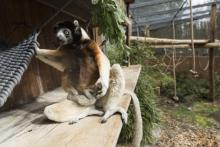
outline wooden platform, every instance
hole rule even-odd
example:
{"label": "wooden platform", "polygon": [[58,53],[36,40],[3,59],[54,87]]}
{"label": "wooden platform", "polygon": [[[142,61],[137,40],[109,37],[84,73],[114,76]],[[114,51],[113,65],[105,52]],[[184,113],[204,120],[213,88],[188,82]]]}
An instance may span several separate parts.
{"label": "wooden platform", "polygon": [[[100,117],[94,116],[88,117],[82,120],[76,124],[70,125],[67,123],[55,123],[51,121],[47,120],[43,114],[44,107],[48,105],[65,99],[67,94],[60,88],[58,88],[39,97],[36,102],[29,104],[12,111],[6,112],[0,114],[0,147],[65,147],[112,147],[116,146],[117,142],[122,126],[122,122],[119,115],[114,115],[116,116],[110,118],[107,123],[103,124],[100,123]],[[124,69],[126,80],[126,88],[134,91],[141,67],[138,65],[128,67]],[[127,109],[130,103],[130,97],[125,95],[125,101],[121,104]]]}

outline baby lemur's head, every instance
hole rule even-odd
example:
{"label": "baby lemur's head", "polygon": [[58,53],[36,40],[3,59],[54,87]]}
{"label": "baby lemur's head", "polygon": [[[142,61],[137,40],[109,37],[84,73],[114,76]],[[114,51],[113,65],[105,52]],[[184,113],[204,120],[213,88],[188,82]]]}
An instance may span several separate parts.
{"label": "baby lemur's head", "polygon": [[84,29],[80,26],[78,21],[76,20],[72,21],[74,22],[70,21],[64,21],[60,22],[55,25],[54,30],[56,34],[56,37],[61,45],[76,44],[78,44],[86,40],[90,39],[88,35]]}

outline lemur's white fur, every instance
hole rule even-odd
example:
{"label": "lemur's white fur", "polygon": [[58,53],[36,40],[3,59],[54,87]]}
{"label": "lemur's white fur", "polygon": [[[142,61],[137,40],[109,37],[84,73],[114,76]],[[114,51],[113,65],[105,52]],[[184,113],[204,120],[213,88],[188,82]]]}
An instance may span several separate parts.
{"label": "lemur's white fur", "polygon": [[82,106],[77,103],[73,101],[67,100],[63,100],[62,102],[56,103],[48,106],[44,108],[44,113],[48,119],[49,119],[56,122],[63,122],[76,123],[81,119],[88,116],[93,115],[99,115],[99,116],[103,115],[103,111],[102,111],[95,109],[94,105],[90,106]]}
{"label": "lemur's white fur", "polygon": [[81,28],[82,38],[81,36],[81,41],[85,40],[89,40],[91,38],[89,36],[83,28]]}
{"label": "lemur's white fur", "polygon": [[123,72],[119,64],[115,64],[111,67],[110,74],[109,89],[104,97],[97,101],[96,106],[98,107],[102,107],[105,113],[105,115],[103,116],[101,121],[104,122],[112,115],[117,112],[121,113],[122,118],[125,123],[127,123],[127,114],[125,110],[121,107],[120,107],[118,103],[120,102],[119,99],[122,98],[123,93],[125,89],[125,81],[124,77]]}
{"label": "lemur's white fur", "polygon": [[124,76],[123,71],[119,64],[114,64],[111,69],[110,74],[110,79],[109,88],[105,96],[101,99],[97,101],[96,105],[99,107],[103,107],[104,113],[105,113],[103,117],[101,118],[101,122],[106,122],[109,117],[110,117],[117,112],[121,114],[122,119],[126,124],[127,122],[127,115],[126,110],[122,107],[120,105],[121,100],[124,98],[123,95],[124,94],[129,94],[131,97],[133,102],[135,113],[135,120],[133,144],[135,147],[139,147],[142,139],[143,133],[143,126],[140,107],[139,101],[135,93],[131,91],[125,89],[125,80]]}
{"label": "lemur's white fur", "polygon": [[104,54],[103,52],[100,53],[104,55],[100,57],[100,61],[101,59],[103,63],[101,63],[103,64],[99,66],[100,68],[99,73],[100,77],[97,82],[98,83],[96,84],[101,83],[101,86],[102,88],[98,95],[95,96],[98,98],[99,98],[103,97],[106,93],[109,87],[109,81],[110,71],[109,73],[111,66],[110,68],[110,63],[108,59]]}
{"label": "lemur's white fur", "polygon": [[141,142],[143,135],[143,123],[141,114],[140,105],[139,101],[135,93],[131,91],[127,90],[125,90],[124,94],[127,94],[131,96],[133,102],[135,115],[134,130],[134,137],[132,143],[134,147],[140,147]]}

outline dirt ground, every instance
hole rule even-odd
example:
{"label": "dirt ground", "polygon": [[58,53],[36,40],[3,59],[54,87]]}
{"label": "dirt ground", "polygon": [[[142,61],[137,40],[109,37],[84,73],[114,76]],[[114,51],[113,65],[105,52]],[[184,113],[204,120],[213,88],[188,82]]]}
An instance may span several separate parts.
{"label": "dirt ground", "polygon": [[[220,147],[220,129],[211,124],[212,125],[204,127],[187,120],[188,118],[184,117],[184,115],[180,115],[180,117],[176,118],[175,119],[175,115],[171,115],[176,112],[179,105],[171,100],[166,100],[162,102],[160,102],[160,107],[163,112],[162,114],[162,118],[161,123],[159,127],[160,129],[155,132],[154,130],[154,133],[157,138],[157,139],[156,143],[152,146],[165,147]],[[192,109],[195,107],[189,107],[189,111],[192,111],[194,113]],[[199,110],[203,113],[207,113],[203,110]],[[196,113],[200,112],[197,108]],[[207,115],[207,119],[210,119],[208,118],[211,115]]]}
{"label": "dirt ground", "polygon": [[157,141],[156,142],[155,146],[164,147],[220,147],[220,135],[218,131],[214,129],[206,129],[183,122],[181,122],[172,118],[169,119],[165,120],[164,124],[165,125],[161,127],[161,132]]}

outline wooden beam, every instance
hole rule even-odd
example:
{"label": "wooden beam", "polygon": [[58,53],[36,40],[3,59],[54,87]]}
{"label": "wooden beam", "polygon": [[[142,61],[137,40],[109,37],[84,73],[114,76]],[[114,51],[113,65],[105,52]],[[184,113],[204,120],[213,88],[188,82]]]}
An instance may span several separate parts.
{"label": "wooden beam", "polygon": [[[185,39],[174,39],[160,38],[144,37],[131,36],[131,38],[130,36],[131,41],[135,41],[146,42],[150,44],[156,44],[154,45],[158,44],[162,45],[163,44],[169,44],[169,45],[173,44],[177,45],[175,44],[191,44],[191,40]],[[199,40],[194,40],[195,45],[196,44],[200,44],[201,45],[209,43],[210,41],[206,39],[201,39]],[[218,43],[216,44],[220,43],[219,39],[218,41],[217,39],[215,43]]]}
{"label": "wooden beam", "polygon": [[175,48],[179,49],[179,48],[183,49],[187,49],[192,47],[188,44],[179,44],[177,45],[150,45],[151,48],[159,49],[162,48],[166,48],[170,49]]}
{"label": "wooden beam", "polygon": [[[215,79],[214,70],[215,72],[214,67],[214,58],[215,58],[214,56],[215,52],[214,54],[214,49],[215,48],[211,47],[209,49],[209,69],[208,67],[209,75],[209,99],[212,101],[214,101],[215,95]],[[210,40],[211,42],[215,42],[215,37],[217,18],[217,7],[215,2],[214,4],[213,2],[211,11],[210,26]]]}
{"label": "wooden beam", "polygon": [[[181,49],[180,48],[184,49],[188,49],[192,47],[191,46],[190,44],[178,44],[174,45],[170,44],[164,44],[166,45],[162,44],[164,45],[148,45],[151,47],[156,49],[157,48],[173,48],[173,47],[177,48]],[[220,43],[208,43],[203,45],[195,44],[196,49],[197,48],[216,48],[214,49],[220,48]]]}

